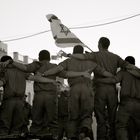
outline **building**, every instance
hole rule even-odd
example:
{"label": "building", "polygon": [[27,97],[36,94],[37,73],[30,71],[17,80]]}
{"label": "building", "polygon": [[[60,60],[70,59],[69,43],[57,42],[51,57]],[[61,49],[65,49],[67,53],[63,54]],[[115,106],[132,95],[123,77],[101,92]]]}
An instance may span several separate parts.
{"label": "building", "polygon": [[[7,55],[7,44],[4,43],[0,41],[0,58],[5,55]],[[3,94],[3,89],[4,88],[0,87],[0,105],[2,100]]]}
{"label": "building", "polygon": [[5,55],[7,55],[7,44],[6,44],[1,41],[0,42],[0,58]]}

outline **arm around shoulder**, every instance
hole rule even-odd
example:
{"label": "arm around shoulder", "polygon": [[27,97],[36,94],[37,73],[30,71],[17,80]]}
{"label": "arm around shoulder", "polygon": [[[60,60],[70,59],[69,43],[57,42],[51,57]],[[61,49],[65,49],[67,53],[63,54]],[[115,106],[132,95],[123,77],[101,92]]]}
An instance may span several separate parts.
{"label": "arm around shoulder", "polygon": [[53,75],[58,73],[62,71],[63,69],[64,68],[60,65],[59,65],[51,69],[49,69],[49,70],[44,72],[44,76]]}
{"label": "arm around shoulder", "polygon": [[27,69],[26,65],[18,62],[13,61],[12,65],[19,69],[23,71],[27,71]]}
{"label": "arm around shoulder", "polygon": [[44,77],[36,75],[29,75],[28,80],[29,80],[42,83],[56,83],[56,81],[55,80]]}

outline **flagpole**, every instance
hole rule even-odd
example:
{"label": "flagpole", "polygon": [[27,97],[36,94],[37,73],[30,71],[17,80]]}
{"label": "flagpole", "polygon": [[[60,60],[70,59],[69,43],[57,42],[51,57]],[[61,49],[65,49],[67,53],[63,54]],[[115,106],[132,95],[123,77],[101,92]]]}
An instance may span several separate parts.
{"label": "flagpole", "polygon": [[91,51],[92,53],[93,51],[93,50],[89,48],[89,47],[85,45],[85,47]]}

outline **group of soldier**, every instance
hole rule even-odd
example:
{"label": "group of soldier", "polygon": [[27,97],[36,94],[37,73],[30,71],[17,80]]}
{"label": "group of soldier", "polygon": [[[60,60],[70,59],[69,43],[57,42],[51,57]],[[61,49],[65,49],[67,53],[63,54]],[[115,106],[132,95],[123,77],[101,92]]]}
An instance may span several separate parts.
{"label": "group of soldier", "polygon": [[[50,54],[48,50],[43,50],[39,52],[39,60],[26,65],[16,62],[9,56],[2,56],[0,64],[0,86],[2,86],[4,90],[3,99],[0,112],[0,136],[11,135],[20,135],[22,134],[38,136],[43,136],[51,134],[53,139],[61,140],[65,136],[67,139],[74,140],[94,139],[92,127],[93,121],[92,116],[94,111],[97,123],[97,140],[139,140],[140,118],[140,89],[139,85],[140,81],[140,70],[135,65],[135,58],[129,55],[124,61],[122,58],[108,50],[110,43],[109,39],[105,37],[100,37],[98,44],[99,52],[84,53],[84,48],[80,45],[76,45],[73,49],[73,54],[67,54],[63,52],[62,56],[69,57],[57,65],[50,62]],[[32,109],[29,105],[25,104],[25,96],[26,80],[34,80],[34,96]],[[64,87],[62,83],[55,80],[59,77],[69,80],[68,81],[69,88]],[[120,83],[119,101],[118,98],[118,90],[115,83]],[[28,127],[29,123],[29,119],[31,119],[30,127]],[[118,68],[122,69],[118,72],[117,72]]]}

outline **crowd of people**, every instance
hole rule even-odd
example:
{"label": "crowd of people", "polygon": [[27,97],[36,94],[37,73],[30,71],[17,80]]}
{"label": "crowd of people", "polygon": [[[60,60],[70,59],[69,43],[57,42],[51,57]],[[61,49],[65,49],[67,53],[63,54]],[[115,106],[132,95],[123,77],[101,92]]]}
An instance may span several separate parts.
{"label": "crowd of people", "polygon": [[[108,48],[110,44],[110,40],[105,37],[100,37],[98,44],[99,52],[84,53],[84,48],[80,45],[76,45],[73,49],[73,54],[67,54],[63,52],[62,56],[69,57],[57,65],[50,62],[50,54],[48,50],[41,50],[39,53],[39,60],[28,64],[23,64],[16,62],[9,56],[2,56],[0,64],[0,86],[2,86],[4,90],[2,103],[0,111],[0,137],[10,135],[16,135],[45,136],[51,134],[53,140],[61,140],[65,137],[69,140],[94,140],[94,133],[92,127],[93,123],[93,111],[97,122],[97,140],[140,140],[140,85],[139,87],[140,79],[140,70],[135,65],[135,60],[133,56],[127,56],[125,60],[124,60],[119,56],[109,51]],[[34,80],[34,98],[32,108],[25,100],[25,96],[26,80]],[[68,87],[63,85],[60,81],[57,81],[57,76],[68,80]],[[116,83],[120,83],[121,88],[118,93]]]}

